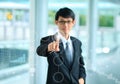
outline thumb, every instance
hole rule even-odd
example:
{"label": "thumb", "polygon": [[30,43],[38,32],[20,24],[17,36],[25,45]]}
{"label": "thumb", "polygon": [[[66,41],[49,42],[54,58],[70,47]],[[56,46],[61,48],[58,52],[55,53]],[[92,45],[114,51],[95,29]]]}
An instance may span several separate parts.
{"label": "thumb", "polygon": [[57,51],[61,50],[59,48],[59,42],[56,42],[56,51]]}
{"label": "thumb", "polygon": [[60,39],[58,38],[56,38],[56,42],[59,43],[60,41]]}

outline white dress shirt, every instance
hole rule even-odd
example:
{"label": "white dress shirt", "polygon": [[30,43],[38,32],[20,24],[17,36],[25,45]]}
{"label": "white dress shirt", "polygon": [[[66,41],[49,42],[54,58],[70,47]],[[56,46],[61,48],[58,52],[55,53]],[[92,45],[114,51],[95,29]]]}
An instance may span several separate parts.
{"label": "white dress shirt", "polygon": [[66,49],[66,43],[68,42],[69,43],[69,47],[71,52],[70,52],[73,57],[73,49],[72,40],[70,39],[70,35],[68,39],[64,39],[66,38],[62,36],[60,32],[58,32],[59,37],[63,44],[64,49]]}

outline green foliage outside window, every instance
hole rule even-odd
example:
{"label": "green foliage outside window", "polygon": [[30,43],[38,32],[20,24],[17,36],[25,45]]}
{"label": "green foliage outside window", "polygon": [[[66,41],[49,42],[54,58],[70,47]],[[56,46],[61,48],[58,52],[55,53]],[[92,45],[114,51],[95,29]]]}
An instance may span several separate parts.
{"label": "green foliage outside window", "polygon": [[100,15],[99,18],[99,26],[102,27],[111,27],[111,29],[114,25],[114,17],[111,15]]}
{"label": "green foliage outside window", "polygon": [[22,10],[17,10],[15,11],[16,13],[15,17],[16,21],[21,21],[25,18],[23,18],[24,14],[24,11]]}
{"label": "green foliage outside window", "polygon": [[[99,27],[113,28],[114,24],[114,16],[112,15],[100,15],[98,19],[99,19]],[[48,13],[48,23],[50,24],[54,24],[55,16],[56,11],[52,10],[51,9]],[[84,14],[80,14],[79,19],[79,25],[82,26],[86,26],[87,25],[86,22],[87,22],[86,15]]]}
{"label": "green foliage outside window", "polygon": [[79,22],[80,27],[81,26],[85,26],[86,24],[86,15],[80,15]]}
{"label": "green foliage outside window", "polygon": [[54,24],[55,16],[56,11],[52,10],[48,11],[48,23],[50,24]]}

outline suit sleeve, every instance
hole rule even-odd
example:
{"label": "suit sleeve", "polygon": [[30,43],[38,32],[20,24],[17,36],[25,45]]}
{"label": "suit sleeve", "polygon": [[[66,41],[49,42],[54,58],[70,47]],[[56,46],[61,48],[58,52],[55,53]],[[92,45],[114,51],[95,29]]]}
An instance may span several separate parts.
{"label": "suit sleeve", "polygon": [[84,65],[85,65],[83,57],[81,54],[82,54],[82,50],[81,47],[82,43],[80,43],[80,53],[81,51],[79,62],[79,78],[83,78],[85,82],[86,78],[86,71]]}
{"label": "suit sleeve", "polygon": [[36,51],[39,56],[47,56],[48,54],[47,50],[48,48],[49,41],[48,38],[42,38],[40,42],[40,45],[38,46]]}
{"label": "suit sleeve", "polygon": [[79,78],[83,78],[85,81],[86,77],[86,73],[83,60],[83,57],[81,55],[80,60],[79,71],[80,75],[79,73]]}

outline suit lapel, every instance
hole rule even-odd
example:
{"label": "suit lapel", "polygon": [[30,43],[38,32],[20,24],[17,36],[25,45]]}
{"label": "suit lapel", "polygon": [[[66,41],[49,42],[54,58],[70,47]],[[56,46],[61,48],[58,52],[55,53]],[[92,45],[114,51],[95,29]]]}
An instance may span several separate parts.
{"label": "suit lapel", "polygon": [[72,42],[73,48],[73,63],[70,69],[68,62],[67,64],[67,62],[65,56],[65,51],[63,45],[63,43],[61,41],[59,45],[60,46],[60,50],[59,54],[65,66],[68,70],[71,70],[75,68],[77,62],[80,62],[76,60],[78,60],[78,58],[77,54],[78,50],[76,44],[77,46],[76,40],[74,38],[70,37]]}
{"label": "suit lapel", "polygon": [[73,53],[74,51],[73,56],[73,62],[71,70],[74,70],[76,67],[76,63],[80,62],[77,60],[79,59],[77,55],[77,52],[79,52],[76,45],[78,44],[76,43],[75,39],[71,38],[73,46]]}
{"label": "suit lapel", "polygon": [[[60,57],[60,60],[63,61],[64,64],[63,65],[66,70],[69,71],[69,66],[66,60],[65,56],[65,52],[62,41],[61,40],[59,44],[60,52],[58,52]],[[74,38],[70,37],[72,41],[73,47],[73,53],[74,51],[73,56],[74,56],[73,59],[73,63],[71,69],[71,70],[74,69],[77,62],[76,60],[78,60],[77,54],[78,50],[76,44],[76,42]],[[53,35],[53,41],[55,41],[55,35]]]}
{"label": "suit lapel", "polygon": [[[58,54],[56,55],[60,57],[57,58],[57,61],[60,61],[58,62],[63,64],[60,64],[59,69],[63,69],[62,70],[64,74],[65,76],[66,74],[66,76],[70,81],[69,70],[65,63],[64,64],[65,60],[64,58],[65,54],[65,53],[62,41],[60,41],[59,45],[60,51],[55,53]],[[55,41],[55,35],[52,36],[52,41]]]}
{"label": "suit lapel", "polygon": [[69,65],[68,64],[65,57],[65,52],[62,41],[59,46],[60,48],[60,57],[64,60],[62,60],[64,64],[66,67],[67,69]]}
{"label": "suit lapel", "polygon": [[63,64],[60,66],[64,73],[65,75],[66,73],[66,78],[67,76],[69,80],[70,79],[68,66],[67,67],[66,61],[64,55],[65,57],[65,53],[62,41],[59,45],[60,50],[59,55],[61,61],[62,59]]}

